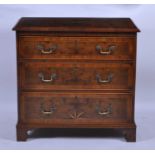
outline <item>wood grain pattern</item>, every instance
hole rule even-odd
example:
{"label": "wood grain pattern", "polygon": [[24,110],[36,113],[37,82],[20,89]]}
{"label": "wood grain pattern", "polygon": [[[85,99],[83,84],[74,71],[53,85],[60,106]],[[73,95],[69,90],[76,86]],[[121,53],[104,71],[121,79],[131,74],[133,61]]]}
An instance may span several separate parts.
{"label": "wood grain pattern", "polygon": [[[131,112],[132,114],[132,107],[133,105],[131,103],[132,99],[132,95],[130,94],[105,94],[75,94],[63,94],[41,93],[23,93],[21,99],[21,110],[22,116],[23,116],[21,121],[23,122],[30,123],[52,124],[61,123],[81,123],[94,124],[99,123],[103,124],[110,123],[131,122],[133,118],[132,117]],[[44,114],[43,112],[44,110],[45,112]]]}
{"label": "wood grain pattern", "polygon": [[125,137],[127,141],[132,142],[136,141],[136,126],[134,121],[136,64],[136,51],[137,33],[139,30],[129,18],[22,18],[12,30],[16,30],[17,58],[18,97],[18,111],[17,136],[17,141],[26,141],[28,136],[26,131],[37,128],[112,128],[119,129]]}
{"label": "wood grain pattern", "polygon": [[[74,90],[83,89],[88,89],[86,90],[95,89],[118,90],[129,89],[129,90],[133,89],[134,75],[133,69],[133,64],[131,63],[76,63],[70,63],[54,62],[56,63],[50,62],[30,62],[26,63],[21,63],[20,66],[20,76],[22,80],[20,85],[22,89],[43,90],[71,90],[76,89]],[[51,75],[56,75],[51,82],[43,82],[41,77],[39,76],[41,73],[45,80],[49,80],[51,79]],[[106,83],[107,82],[103,83],[99,82],[99,80],[108,80],[109,75],[112,75],[111,81]]]}
{"label": "wood grain pattern", "polygon": [[[136,43],[135,37],[83,37],[55,37],[41,36],[37,36],[29,37],[25,36],[20,38],[19,55],[20,58],[35,59],[68,59],[66,58],[73,59],[79,59],[110,60],[134,60],[135,58],[135,53],[137,53],[132,51],[136,51],[135,47],[135,43]],[[103,51],[109,51],[109,47],[111,46],[115,46],[115,47],[111,52],[109,55],[103,54],[96,50],[97,45],[101,46]],[[44,54],[38,49],[38,45],[42,46],[47,53],[51,47],[56,46],[56,48],[52,53],[48,54]]]}

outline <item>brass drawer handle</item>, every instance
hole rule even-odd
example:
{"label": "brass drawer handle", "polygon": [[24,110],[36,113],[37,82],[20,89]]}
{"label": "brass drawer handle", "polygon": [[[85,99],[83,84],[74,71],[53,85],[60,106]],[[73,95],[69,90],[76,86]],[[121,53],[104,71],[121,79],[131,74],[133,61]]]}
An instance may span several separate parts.
{"label": "brass drawer handle", "polygon": [[38,75],[42,82],[49,83],[53,82],[56,78],[56,74],[55,73],[51,74],[51,79],[45,79],[43,73],[39,73]]}
{"label": "brass drawer handle", "polygon": [[50,115],[54,112],[52,111],[44,111],[43,109],[42,114],[46,115]]}
{"label": "brass drawer handle", "polygon": [[96,45],[96,52],[97,50],[100,54],[104,55],[108,55],[112,54],[112,53],[116,47],[115,45],[111,45],[107,48],[109,49],[103,49],[100,45]]}
{"label": "brass drawer handle", "polygon": [[109,83],[112,82],[113,76],[113,74],[111,72],[105,80],[102,80],[99,74],[96,75],[96,78],[97,82],[107,84],[105,83]]}
{"label": "brass drawer handle", "polygon": [[41,51],[42,54],[50,54],[54,52],[57,48],[57,47],[58,46],[54,45],[51,47],[47,49],[45,49],[43,45],[39,44],[37,45],[37,49]]}
{"label": "brass drawer handle", "polygon": [[106,108],[102,110],[101,109],[99,105],[96,106],[97,115],[98,114],[104,116],[112,114],[112,107],[110,103],[109,106]]}
{"label": "brass drawer handle", "polygon": [[43,115],[48,115],[48,116],[54,113],[54,112],[56,108],[53,107],[53,109],[52,107],[50,111],[47,111],[42,109],[42,111],[41,111]]}
{"label": "brass drawer handle", "polygon": [[41,112],[43,115],[47,115],[48,116],[52,114],[53,114],[56,109],[52,104],[52,106],[49,111],[48,111],[44,109],[44,105],[42,103],[41,106]]}

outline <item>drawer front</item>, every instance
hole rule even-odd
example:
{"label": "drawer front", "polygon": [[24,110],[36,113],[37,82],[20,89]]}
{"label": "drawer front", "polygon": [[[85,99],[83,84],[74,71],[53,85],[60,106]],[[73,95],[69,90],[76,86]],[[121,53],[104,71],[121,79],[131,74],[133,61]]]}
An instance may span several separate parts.
{"label": "drawer front", "polygon": [[132,97],[131,95],[121,94],[85,94],[65,94],[43,93],[24,93],[21,95],[20,106],[20,114],[22,122],[31,123],[53,123],[51,124],[60,123],[68,123],[66,124],[75,123],[84,123],[88,124],[91,123],[91,124],[96,123],[103,123],[128,122],[132,120]]}
{"label": "drawer front", "polygon": [[19,57],[21,58],[25,58],[52,59],[82,59],[113,60],[123,60],[134,59],[135,57],[135,51],[136,41],[134,37],[44,37],[35,36],[31,37],[20,37],[19,50]]}
{"label": "drawer front", "polygon": [[108,90],[115,89],[132,89],[133,83],[133,64],[131,63],[76,63],[67,63],[41,62],[26,62],[19,65],[21,82],[20,84],[22,89],[51,90],[67,90],[72,89],[70,90],[87,89],[110,89]]}

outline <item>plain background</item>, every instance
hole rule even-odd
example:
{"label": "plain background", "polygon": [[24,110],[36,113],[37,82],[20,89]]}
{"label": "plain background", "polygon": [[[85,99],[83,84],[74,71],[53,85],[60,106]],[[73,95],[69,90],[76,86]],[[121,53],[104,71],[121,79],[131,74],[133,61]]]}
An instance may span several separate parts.
{"label": "plain background", "polygon": [[[155,94],[154,90],[155,86],[155,18],[155,5],[0,5],[0,76],[0,149],[155,149]],[[127,143],[121,138],[116,138],[108,137],[110,138],[88,137],[62,137],[46,138],[42,137],[35,139],[31,139],[26,142],[16,142],[16,136],[15,127],[17,120],[17,110],[16,65],[16,50],[15,33],[11,29],[21,17],[130,17],[141,31],[141,33],[138,33],[137,46],[138,51],[137,56],[137,72],[136,97],[135,118],[137,126],[137,143]]]}

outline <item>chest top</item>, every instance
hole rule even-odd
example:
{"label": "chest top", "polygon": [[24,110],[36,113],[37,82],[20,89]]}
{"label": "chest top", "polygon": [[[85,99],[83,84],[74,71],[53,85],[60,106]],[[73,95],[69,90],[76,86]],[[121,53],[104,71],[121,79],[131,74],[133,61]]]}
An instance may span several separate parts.
{"label": "chest top", "polygon": [[17,23],[13,29],[13,30],[20,31],[46,31],[69,32],[69,31],[76,32],[109,32],[113,33],[118,32],[116,33],[122,32],[129,33],[129,32],[133,33],[135,32],[139,32],[139,30],[135,25],[130,18],[38,18],[32,18],[26,17],[28,18],[21,18],[18,23]]}

